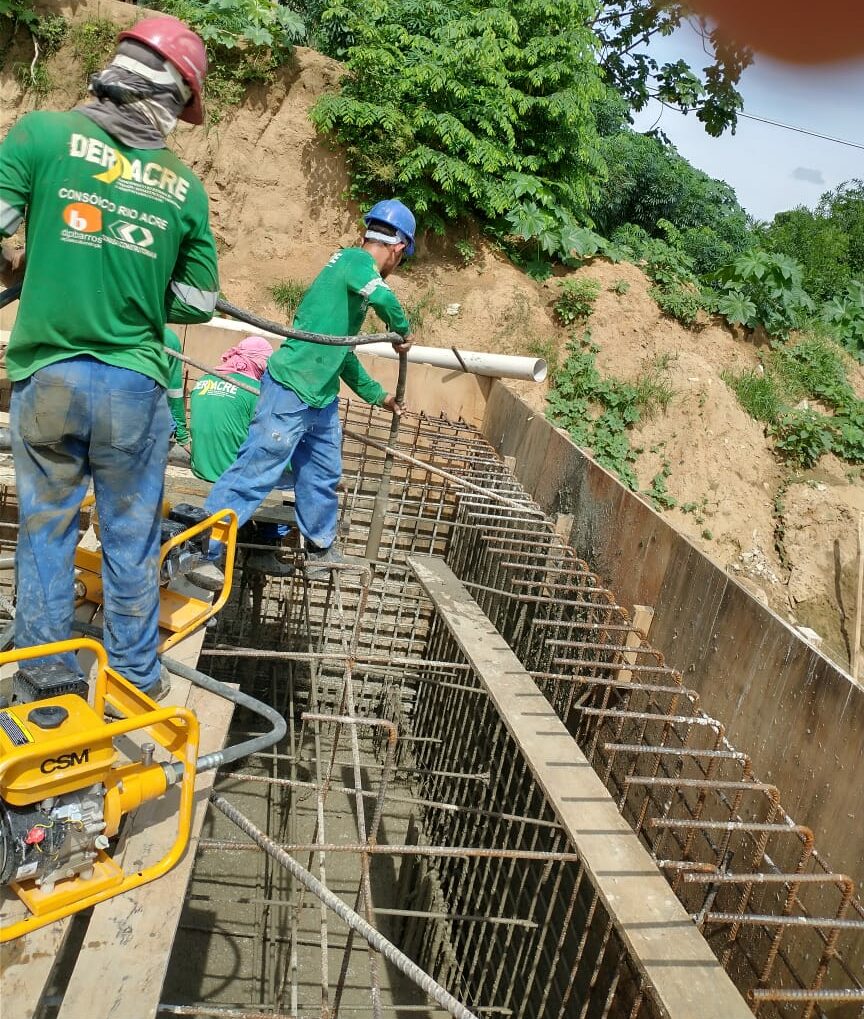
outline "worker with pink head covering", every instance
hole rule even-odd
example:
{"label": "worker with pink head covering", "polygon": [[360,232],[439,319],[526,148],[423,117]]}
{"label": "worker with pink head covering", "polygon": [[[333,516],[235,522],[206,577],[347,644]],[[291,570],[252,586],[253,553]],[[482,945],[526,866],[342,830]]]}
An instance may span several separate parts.
{"label": "worker with pink head covering", "polygon": [[[246,439],[258,397],[235,383],[239,381],[245,387],[253,386],[257,391],[273,349],[267,339],[253,334],[222,354],[220,363],[212,373],[202,376],[195,385],[190,396],[191,467],[197,477],[213,483],[236,460],[238,451]],[[276,563],[275,552],[257,551],[247,557],[246,567],[264,572],[281,572],[284,568]],[[278,525],[259,524],[253,541],[276,545],[288,528]]]}
{"label": "worker with pink head covering", "polygon": [[221,364],[215,370],[219,375],[240,374],[259,382],[267,366],[268,359],[273,354],[273,349],[270,343],[262,337],[253,335],[248,337],[236,346],[229,349],[221,356]]}
{"label": "worker with pink head covering", "polygon": [[192,470],[199,478],[213,482],[235,461],[238,450],[245,440],[257,403],[257,396],[234,383],[239,380],[244,386],[252,385],[257,391],[273,348],[263,337],[253,335],[246,338],[223,354],[219,365],[212,374],[203,375],[194,386],[190,399],[190,425],[192,440]]}

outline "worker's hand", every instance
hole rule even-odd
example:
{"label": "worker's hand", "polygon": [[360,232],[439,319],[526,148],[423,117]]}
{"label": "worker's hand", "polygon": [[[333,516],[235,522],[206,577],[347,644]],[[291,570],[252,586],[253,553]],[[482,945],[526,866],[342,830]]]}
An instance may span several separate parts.
{"label": "worker's hand", "polygon": [[2,247],[2,258],[0,258],[0,277],[5,285],[11,286],[21,281],[25,265],[25,250],[23,246],[14,247],[10,244]]}
{"label": "worker's hand", "polygon": [[394,351],[398,354],[408,353],[413,344],[413,340],[409,338],[405,338],[402,343],[394,343],[392,344]]}
{"label": "worker's hand", "polygon": [[401,416],[407,408],[402,404],[397,403],[395,396],[391,394],[388,394],[382,404],[382,407],[389,410],[396,416]]}

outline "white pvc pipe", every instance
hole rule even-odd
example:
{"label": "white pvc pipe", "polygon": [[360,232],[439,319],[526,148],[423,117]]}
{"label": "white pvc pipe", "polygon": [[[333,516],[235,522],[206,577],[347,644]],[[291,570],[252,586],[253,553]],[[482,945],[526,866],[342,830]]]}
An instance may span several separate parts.
{"label": "white pvc pipe", "polygon": [[[544,359],[524,356],[496,354],[458,349],[459,359],[452,349],[420,346],[412,346],[407,355],[408,361],[426,364],[447,370],[464,371],[483,376],[518,379],[543,383],[547,376],[547,363]],[[396,360],[398,356],[389,343],[372,343],[357,349],[357,353],[367,353]],[[460,364],[459,357],[465,365]]]}
{"label": "white pvc pipe", "polygon": [[[423,346],[413,346],[408,353],[409,362],[426,364],[447,370],[458,371],[466,370],[472,374],[491,377],[518,379],[543,383],[547,376],[547,362],[541,358],[487,353],[458,349],[464,365],[464,370],[452,349]],[[284,338],[235,320],[215,317],[204,325],[252,335],[258,335],[281,342]],[[356,348],[358,354],[367,353],[396,360],[398,356],[389,343],[372,343]]]}

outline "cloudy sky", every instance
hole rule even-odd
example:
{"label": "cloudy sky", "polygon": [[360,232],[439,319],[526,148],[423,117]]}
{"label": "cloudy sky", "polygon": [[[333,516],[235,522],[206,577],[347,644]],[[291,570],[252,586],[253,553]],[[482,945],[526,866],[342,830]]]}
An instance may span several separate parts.
{"label": "cloudy sky", "polygon": [[[770,220],[776,212],[800,205],[814,206],[823,192],[852,177],[864,178],[864,122],[861,115],[864,96],[864,61],[809,68],[788,65],[757,55],[755,63],[743,73],[741,89],[746,113],[859,144],[859,149],[741,118],[734,136],[728,133],[717,140],[708,136],[695,116],[683,116],[652,102],[636,119],[635,128],[645,131],[660,118],[658,125],[691,163],[713,176],[732,184],[743,207],[757,219]],[[651,50],[660,62],[684,58],[698,69],[708,63],[699,36],[688,30],[657,41]]]}

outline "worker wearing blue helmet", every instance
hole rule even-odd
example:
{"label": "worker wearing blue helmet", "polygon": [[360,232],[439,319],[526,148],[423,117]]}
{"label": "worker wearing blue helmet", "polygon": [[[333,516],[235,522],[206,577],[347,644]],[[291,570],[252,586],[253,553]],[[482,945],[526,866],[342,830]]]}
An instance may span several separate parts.
{"label": "worker wearing blue helmet", "polygon": [[[306,544],[306,578],[328,580],[331,565],[344,561],[336,544],[338,503],[336,494],[342,471],[338,394],[342,380],[365,401],[399,414],[403,411],[394,398],[365,371],[352,348],[320,345],[288,338],[272,356],[261,382],[261,394],[248,436],[232,466],[216,481],[204,506],[210,514],[228,507],[236,512],[241,525],[249,519],[271,490],[278,486],[289,463],[293,471],[297,524]],[[336,251],[305,293],[293,320],[294,329],[343,336],[359,334],[370,305],[390,330],[407,340],[393,346],[398,353],[408,351],[409,322],[401,305],[385,280],[405,256],[414,253],[416,224],[411,211],[397,199],[380,201],[363,217],[366,228],[361,246]],[[214,543],[211,549],[212,585],[220,584],[216,566],[223,550]],[[288,574],[293,567],[275,557],[266,571],[273,575]],[[199,569],[196,582],[208,581]]]}

